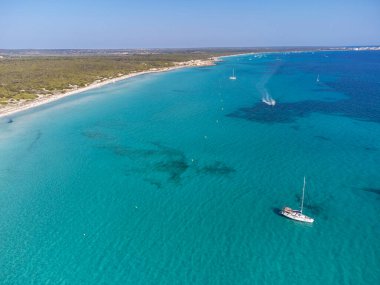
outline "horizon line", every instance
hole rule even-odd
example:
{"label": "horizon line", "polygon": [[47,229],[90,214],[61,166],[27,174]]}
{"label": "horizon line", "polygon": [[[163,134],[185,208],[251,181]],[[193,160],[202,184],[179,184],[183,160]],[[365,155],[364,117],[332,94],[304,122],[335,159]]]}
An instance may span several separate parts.
{"label": "horizon line", "polygon": [[131,48],[127,47],[119,48],[0,48],[0,50],[165,50],[163,49],[173,50],[178,49],[176,50],[186,49],[190,50],[203,49],[256,49],[261,48],[265,49],[274,48],[334,48],[357,47],[380,47],[380,42],[379,44],[361,45],[289,45],[267,46],[219,46],[197,47],[141,47]]}

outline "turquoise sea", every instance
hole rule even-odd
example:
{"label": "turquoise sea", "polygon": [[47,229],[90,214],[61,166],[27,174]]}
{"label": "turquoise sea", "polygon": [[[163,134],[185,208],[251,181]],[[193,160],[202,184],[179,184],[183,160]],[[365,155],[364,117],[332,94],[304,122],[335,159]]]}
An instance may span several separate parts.
{"label": "turquoise sea", "polygon": [[[380,52],[358,52],[273,53],[259,56],[248,55],[225,58],[215,66],[177,70],[165,73],[146,75],[115,83],[12,116],[13,122],[0,121],[0,284],[380,284]],[[306,179],[305,213],[315,218],[314,224],[307,225],[278,216],[278,211],[282,206],[299,207],[304,175]],[[266,91],[276,102],[276,106],[269,106],[260,101]],[[238,80],[228,80],[234,68]]]}

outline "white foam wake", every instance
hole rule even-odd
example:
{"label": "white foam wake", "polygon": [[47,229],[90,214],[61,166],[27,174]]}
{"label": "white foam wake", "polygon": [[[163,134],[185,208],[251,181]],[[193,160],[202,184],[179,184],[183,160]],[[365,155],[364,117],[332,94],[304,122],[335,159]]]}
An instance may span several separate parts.
{"label": "white foam wake", "polygon": [[263,102],[268,105],[273,106],[276,104],[276,101],[271,97],[267,91],[265,91],[265,95],[262,98],[262,102]]}

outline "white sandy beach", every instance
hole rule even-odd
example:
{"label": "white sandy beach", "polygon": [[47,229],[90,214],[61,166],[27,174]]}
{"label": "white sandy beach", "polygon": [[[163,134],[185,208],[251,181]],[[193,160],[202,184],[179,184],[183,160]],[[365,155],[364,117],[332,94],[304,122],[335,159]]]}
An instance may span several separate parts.
{"label": "white sandy beach", "polygon": [[14,114],[23,111],[27,110],[49,103],[59,100],[63,98],[87,91],[96,88],[118,81],[145,74],[152,73],[164,72],[173,70],[181,68],[207,66],[214,65],[218,58],[212,58],[207,60],[193,60],[185,62],[178,62],[175,66],[164,68],[151,69],[145,71],[132,73],[99,82],[95,82],[85,87],[81,88],[77,88],[70,91],[52,95],[43,96],[34,100],[28,101],[20,102],[16,104],[10,104],[0,108],[0,118],[5,117],[9,117]]}

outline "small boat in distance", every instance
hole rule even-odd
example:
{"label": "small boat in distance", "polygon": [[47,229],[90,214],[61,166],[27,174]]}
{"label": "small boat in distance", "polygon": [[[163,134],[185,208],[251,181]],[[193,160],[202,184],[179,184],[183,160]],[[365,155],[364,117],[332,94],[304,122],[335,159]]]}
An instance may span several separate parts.
{"label": "small boat in distance", "polygon": [[232,76],[229,77],[230,80],[236,80],[237,78],[234,73],[234,68],[233,71]]}
{"label": "small boat in distance", "polygon": [[308,223],[313,223],[314,221],[314,219],[303,214],[303,208],[304,196],[306,181],[305,177],[304,176],[304,181],[302,193],[301,208],[300,210],[294,210],[288,207],[284,207],[280,212],[280,214],[290,219]]}
{"label": "small boat in distance", "polygon": [[262,97],[262,102],[270,106],[275,106],[276,102],[269,94],[266,90],[265,92],[265,96]]}
{"label": "small boat in distance", "polygon": [[270,98],[262,98],[262,102],[270,106],[274,106],[276,103],[276,101],[274,99]]}
{"label": "small boat in distance", "polygon": [[316,82],[319,82],[320,81],[319,77],[319,73],[316,80]]}

